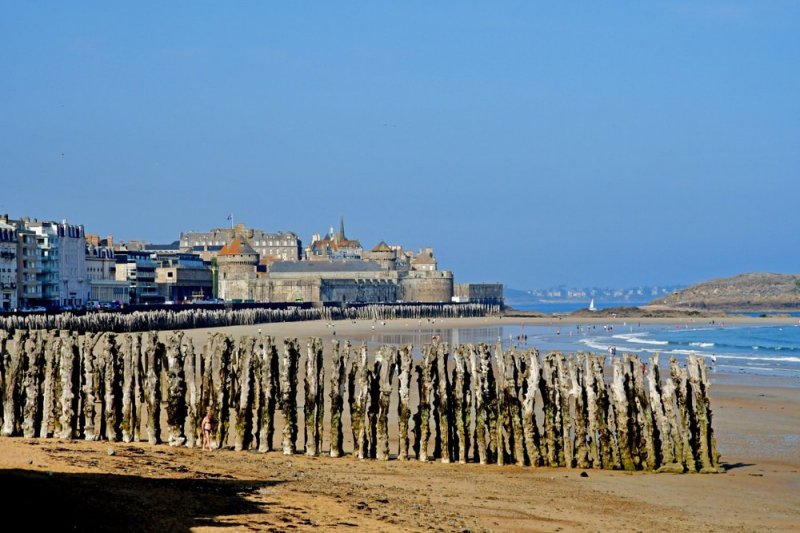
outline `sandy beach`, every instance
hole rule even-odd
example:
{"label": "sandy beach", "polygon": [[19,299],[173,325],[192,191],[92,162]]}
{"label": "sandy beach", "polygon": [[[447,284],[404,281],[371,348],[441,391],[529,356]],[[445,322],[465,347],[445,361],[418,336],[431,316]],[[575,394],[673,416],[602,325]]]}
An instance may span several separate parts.
{"label": "sandy beach", "polygon": [[[589,470],[583,478],[581,470],[469,464],[357,461],[349,456],[337,459],[219,450],[211,452],[143,443],[131,444],[14,438],[0,438],[0,476],[5,487],[15,487],[4,507],[34,516],[36,524],[61,529],[174,531],[215,529],[292,531],[318,529],[388,531],[411,530],[476,531],[509,530],[517,531],[620,530],[652,531],[797,530],[800,526],[800,387],[785,386],[780,380],[759,380],[758,385],[717,383],[711,392],[715,434],[726,473],[711,475],[681,475]],[[224,328],[233,336],[262,332],[279,338],[321,336],[328,347],[331,338],[359,341],[374,335],[373,325],[382,335],[420,330],[419,322],[399,320],[385,322],[310,322]],[[438,319],[430,328],[487,327],[513,323],[537,325],[574,324],[567,319],[541,318]],[[793,318],[741,318],[716,319],[730,323],[797,323]],[[210,330],[187,331],[199,346]],[[676,319],[641,319],[641,323],[676,323]],[[613,319],[581,319],[580,323],[614,323]],[[396,438],[391,444],[392,454],[397,452]],[[349,436],[349,421],[345,420],[345,434]],[[353,449],[348,438],[344,450]]]}

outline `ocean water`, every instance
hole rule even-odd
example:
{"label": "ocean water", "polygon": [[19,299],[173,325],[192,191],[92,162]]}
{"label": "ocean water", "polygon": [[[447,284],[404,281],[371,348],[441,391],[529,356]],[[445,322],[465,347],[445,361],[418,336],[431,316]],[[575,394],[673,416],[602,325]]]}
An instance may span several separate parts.
{"label": "ocean water", "polygon": [[[530,304],[511,305],[513,308],[522,311],[528,311],[537,312],[545,314],[565,314],[580,310],[588,309],[590,301],[580,301],[578,302],[572,301],[570,302],[541,302]],[[623,306],[639,306],[647,304],[649,301],[641,301],[605,302],[595,302],[595,306],[597,310]]]}
{"label": "ocean water", "polygon": [[453,344],[477,343],[482,342],[493,344],[499,340],[505,349],[512,346],[522,349],[534,347],[543,352],[549,351],[610,353],[613,348],[617,354],[634,353],[646,360],[653,354],[660,354],[659,365],[666,365],[672,356],[684,364],[687,355],[696,354],[704,357],[711,372],[746,376],[779,377],[788,379],[788,384],[800,386],[800,324],[786,325],[725,325],[721,323],[658,325],[630,322],[622,324],[593,325],[558,322],[551,326],[510,324],[480,328],[450,328],[445,321],[437,321],[437,326],[422,322],[422,327],[414,332],[387,335],[375,334],[368,343],[375,346],[385,343],[412,343],[417,354],[419,346],[430,341],[433,334],[439,336],[444,341]]}

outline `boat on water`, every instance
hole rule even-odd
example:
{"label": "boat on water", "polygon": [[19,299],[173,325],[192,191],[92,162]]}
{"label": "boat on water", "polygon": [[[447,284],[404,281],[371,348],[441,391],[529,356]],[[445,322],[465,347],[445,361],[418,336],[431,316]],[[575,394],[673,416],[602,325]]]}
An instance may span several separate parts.
{"label": "boat on water", "polygon": [[589,305],[588,310],[591,311],[597,311],[597,307],[596,309],[594,302],[594,299],[592,298]]}

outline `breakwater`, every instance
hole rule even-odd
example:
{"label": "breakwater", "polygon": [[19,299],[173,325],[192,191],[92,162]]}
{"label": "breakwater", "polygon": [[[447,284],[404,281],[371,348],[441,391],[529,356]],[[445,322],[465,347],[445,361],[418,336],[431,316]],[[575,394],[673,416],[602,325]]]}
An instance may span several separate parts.
{"label": "breakwater", "polygon": [[[153,444],[200,446],[200,421],[209,409],[214,421],[211,439],[215,447],[231,446],[236,450],[273,451],[276,427],[281,428],[279,449],[286,454],[343,456],[345,408],[348,412],[355,459],[389,460],[391,451],[389,437],[390,405],[396,405],[398,460],[494,463],[539,466],[685,472],[716,472],[720,467],[714,439],[706,369],[703,358],[689,356],[685,368],[672,358],[663,378],[657,354],[645,365],[635,354],[612,358],[588,353],[569,355],[468,344],[454,347],[435,341],[422,347],[422,359],[414,361],[410,345],[382,346],[370,354],[368,348],[334,340],[326,352],[320,339],[312,338],[303,346],[294,338],[279,340],[266,336],[235,338],[216,332],[199,348],[184,333],[79,333],[62,330],[0,331],[0,432],[5,436],[44,437],[131,442],[146,439]],[[304,443],[299,444],[300,424],[304,427]]]}
{"label": "breakwater", "polygon": [[45,330],[55,329],[82,332],[136,332],[154,330],[187,329],[310,320],[346,320],[369,319],[382,320],[399,319],[479,317],[500,314],[500,306],[476,303],[447,304],[379,304],[313,307],[304,305],[288,305],[277,307],[219,308],[215,309],[195,308],[178,310],[164,309],[124,312],[93,312],[82,314],[65,313],[52,314],[14,315],[0,318],[0,330],[36,329]]}

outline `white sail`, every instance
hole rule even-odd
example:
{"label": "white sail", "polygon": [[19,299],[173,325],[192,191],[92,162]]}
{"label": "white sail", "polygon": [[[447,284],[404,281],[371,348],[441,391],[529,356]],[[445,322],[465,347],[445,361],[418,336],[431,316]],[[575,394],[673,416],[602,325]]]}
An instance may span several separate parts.
{"label": "white sail", "polygon": [[597,309],[594,304],[594,299],[592,298],[590,302],[589,307],[588,309],[591,311],[597,311]]}

